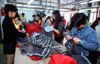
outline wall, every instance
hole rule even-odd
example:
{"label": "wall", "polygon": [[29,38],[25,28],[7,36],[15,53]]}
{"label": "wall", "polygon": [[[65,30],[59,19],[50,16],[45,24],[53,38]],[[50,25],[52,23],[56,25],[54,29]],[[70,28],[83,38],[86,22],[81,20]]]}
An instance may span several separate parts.
{"label": "wall", "polygon": [[3,38],[3,34],[2,25],[3,20],[5,16],[1,16],[1,12],[2,6],[4,8],[5,3],[6,5],[6,0],[0,0],[0,43]]}
{"label": "wall", "polygon": [[20,14],[20,17],[22,13],[25,13],[25,17],[27,18],[27,23],[29,20],[33,20],[32,15],[35,14],[36,16],[36,12],[34,10],[30,10],[18,9],[18,13]]}

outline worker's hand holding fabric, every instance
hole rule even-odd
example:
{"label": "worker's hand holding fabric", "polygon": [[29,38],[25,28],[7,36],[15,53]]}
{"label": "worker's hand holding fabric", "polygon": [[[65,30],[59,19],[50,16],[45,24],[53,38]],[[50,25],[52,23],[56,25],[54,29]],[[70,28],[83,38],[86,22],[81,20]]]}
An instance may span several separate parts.
{"label": "worker's hand holding fabric", "polygon": [[73,38],[71,36],[67,36],[67,40],[69,40]]}
{"label": "worker's hand holding fabric", "polygon": [[26,37],[29,37],[29,35],[30,34],[26,33]]}
{"label": "worker's hand holding fabric", "polygon": [[75,44],[78,44],[80,40],[79,38],[74,37],[73,40]]}

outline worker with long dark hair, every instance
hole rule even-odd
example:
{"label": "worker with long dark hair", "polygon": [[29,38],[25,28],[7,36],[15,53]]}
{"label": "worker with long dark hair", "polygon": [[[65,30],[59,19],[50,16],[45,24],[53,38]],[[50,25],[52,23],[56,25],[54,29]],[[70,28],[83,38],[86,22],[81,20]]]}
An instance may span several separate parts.
{"label": "worker with long dark hair", "polygon": [[58,10],[54,10],[52,14],[53,15],[53,19],[54,31],[55,40],[59,43],[61,43],[62,39],[62,38],[61,35],[62,37],[62,32],[64,27],[64,23],[63,22],[60,14]]}

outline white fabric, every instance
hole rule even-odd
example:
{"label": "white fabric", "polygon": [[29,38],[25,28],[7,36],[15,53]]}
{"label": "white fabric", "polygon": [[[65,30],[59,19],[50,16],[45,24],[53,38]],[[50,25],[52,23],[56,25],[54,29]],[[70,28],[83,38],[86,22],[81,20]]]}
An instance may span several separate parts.
{"label": "white fabric", "polygon": [[53,30],[53,26],[49,26],[49,25],[45,27],[44,28],[46,32],[54,31]]}
{"label": "white fabric", "polygon": [[[98,51],[100,51],[100,22],[95,28],[98,38],[99,42],[99,47]],[[94,35],[94,37],[95,37],[95,36]]]}

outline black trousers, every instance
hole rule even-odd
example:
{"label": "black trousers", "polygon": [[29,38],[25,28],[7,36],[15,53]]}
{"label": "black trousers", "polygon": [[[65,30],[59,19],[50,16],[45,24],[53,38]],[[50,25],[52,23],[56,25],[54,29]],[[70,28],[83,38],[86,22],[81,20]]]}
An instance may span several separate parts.
{"label": "black trousers", "polygon": [[100,51],[90,51],[89,54],[89,56],[87,57],[92,64],[96,64],[100,54]]}

